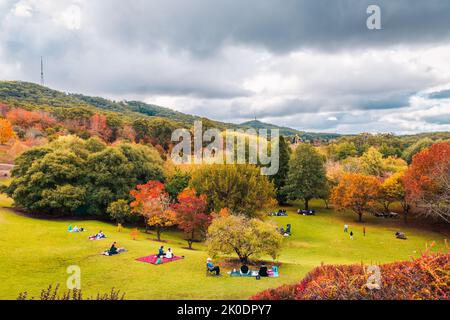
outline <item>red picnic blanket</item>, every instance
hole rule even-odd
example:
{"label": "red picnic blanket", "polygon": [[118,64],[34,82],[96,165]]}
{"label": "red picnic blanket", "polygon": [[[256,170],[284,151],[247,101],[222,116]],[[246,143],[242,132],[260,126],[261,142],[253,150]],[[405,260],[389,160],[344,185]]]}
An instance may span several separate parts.
{"label": "red picnic blanket", "polygon": [[[154,264],[156,264],[156,262],[158,259],[156,255],[149,255],[151,256],[147,256],[135,259],[138,261]],[[178,260],[183,259],[183,257],[177,256],[173,256],[172,260],[164,257],[161,257],[161,262],[158,264],[162,264]]]}

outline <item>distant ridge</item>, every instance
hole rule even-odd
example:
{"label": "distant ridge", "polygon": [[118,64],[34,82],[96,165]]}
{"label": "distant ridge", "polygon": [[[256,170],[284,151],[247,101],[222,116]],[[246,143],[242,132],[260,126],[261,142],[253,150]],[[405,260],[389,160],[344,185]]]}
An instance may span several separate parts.
{"label": "distant ridge", "polygon": [[195,120],[201,120],[208,121],[208,126],[215,126],[220,129],[230,128],[239,129],[237,128],[274,129],[279,129],[281,135],[288,136],[298,136],[305,140],[324,139],[331,139],[341,136],[337,134],[303,132],[292,128],[279,126],[257,120],[248,121],[240,124],[228,123],[209,119],[176,111],[169,108],[139,101],[115,101],[99,97],[88,96],[81,94],[67,93],[56,90],[34,83],[18,81],[0,81],[0,102],[8,104],[12,106],[29,106],[43,109],[60,108],[83,107],[119,113],[132,118],[139,117],[155,117],[167,119],[187,125],[192,125]]}

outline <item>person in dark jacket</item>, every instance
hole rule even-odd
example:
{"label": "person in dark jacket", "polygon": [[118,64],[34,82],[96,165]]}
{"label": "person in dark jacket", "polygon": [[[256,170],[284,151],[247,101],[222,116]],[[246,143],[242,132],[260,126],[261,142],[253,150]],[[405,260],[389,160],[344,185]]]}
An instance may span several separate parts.
{"label": "person in dark jacket", "polygon": [[268,270],[267,266],[263,263],[260,268],[258,272],[259,276],[264,277],[268,277]]}
{"label": "person in dark jacket", "polygon": [[157,258],[164,257],[165,253],[164,251],[164,247],[162,246],[161,246],[158,251]]}
{"label": "person in dark jacket", "polygon": [[118,252],[116,245],[116,242],[113,242],[113,243],[108,251],[109,255],[117,254]]}

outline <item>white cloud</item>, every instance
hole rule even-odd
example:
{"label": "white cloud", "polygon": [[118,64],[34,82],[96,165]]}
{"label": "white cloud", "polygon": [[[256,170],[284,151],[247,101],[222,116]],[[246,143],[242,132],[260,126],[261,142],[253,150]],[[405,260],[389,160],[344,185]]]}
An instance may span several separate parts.
{"label": "white cloud", "polygon": [[15,5],[12,11],[15,16],[20,17],[31,17],[33,14],[33,8],[25,1],[21,1]]}
{"label": "white cloud", "polygon": [[[387,45],[373,45],[363,37],[371,38],[369,34],[361,35],[359,29],[352,24],[349,39],[339,34],[330,34],[328,29],[315,30],[317,18],[303,17],[305,24],[297,34],[293,28],[299,20],[291,17],[292,12],[278,4],[275,11],[258,6],[259,2],[237,6],[230,1],[224,2],[220,11],[211,11],[208,2],[194,0],[189,4],[180,1],[178,7],[157,1],[148,2],[135,0],[132,5],[120,1],[50,0],[7,0],[8,4],[0,3],[0,75],[2,79],[17,79],[39,82],[39,56],[45,56],[46,83],[52,87],[66,91],[105,96],[117,99],[140,99],[186,112],[226,121],[239,122],[254,118],[295,127],[302,130],[353,132],[368,131],[383,131],[408,132],[438,130],[448,130],[447,118],[449,101],[428,99],[425,93],[447,89],[450,82],[450,40],[442,36],[442,22],[436,26],[430,22],[436,30],[421,35],[422,42],[409,40],[412,30],[385,28],[392,33],[377,34],[376,43],[382,43],[385,36]],[[341,47],[327,47],[330,35],[346,43]],[[392,39],[400,39],[401,46]]]}

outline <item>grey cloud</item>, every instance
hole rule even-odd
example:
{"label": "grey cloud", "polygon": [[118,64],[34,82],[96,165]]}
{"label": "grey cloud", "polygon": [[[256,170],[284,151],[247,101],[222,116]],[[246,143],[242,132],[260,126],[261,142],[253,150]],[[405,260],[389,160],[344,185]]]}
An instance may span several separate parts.
{"label": "grey cloud", "polygon": [[441,91],[433,92],[429,94],[428,93],[428,98],[433,99],[449,99],[450,97],[450,90],[443,90]]}
{"label": "grey cloud", "polygon": [[[405,0],[391,1],[349,0],[329,1],[285,0],[281,2],[274,0],[250,0],[246,1],[228,0],[213,1],[205,0],[162,0],[125,2],[120,0],[91,1],[87,6],[95,12],[101,13],[106,19],[101,19],[101,23],[90,20],[99,34],[132,44],[137,44],[156,48],[161,45],[168,45],[175,50],[186,50],[200,56],[213,53],[226,43],[232,42],[245,45],[262,47],[273,52],[288,52],[296,49],[313,47],[324,50],[338,50],[344,48],[364,48],[371,46],[399,45],[406,43],[430,43],[450,38],[450,2],[443,0],[417,1],[413,2]],[[382,9],[382,30],[373,32],[366,28],[367,6],[377,3]]]}

